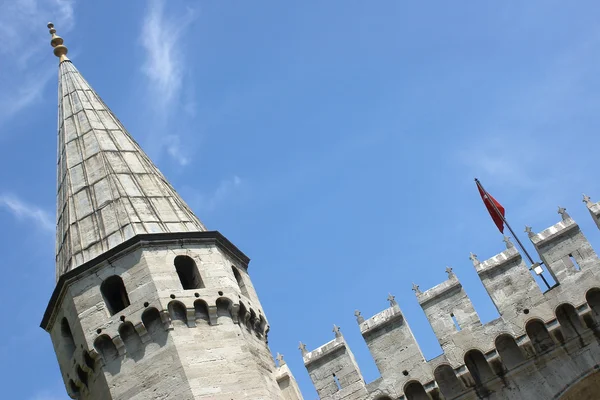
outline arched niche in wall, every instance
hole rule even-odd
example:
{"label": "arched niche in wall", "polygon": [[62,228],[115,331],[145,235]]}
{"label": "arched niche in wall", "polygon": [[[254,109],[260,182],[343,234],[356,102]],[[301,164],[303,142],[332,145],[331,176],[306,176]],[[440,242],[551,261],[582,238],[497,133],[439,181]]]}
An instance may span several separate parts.
{"label": "arched niche in wall", "polygon": [[593,316],[596,324],[600,324],[600,288],[591,288],[586,294],[586,300],[588,304],[592,311]]}
{"label": "arched niche in wall", "polygon": [[407,400],[431,400],[421,383],[417,381],[412,381],[407,384],[404,389],[404,393]]}
{"label": "arched niche in wall", "polygon": [[444,397],[449,398],[456,396],[465,390],[465,388],[456,375],[453,368],[451,366],[446,364],[442,364],[437,367],[434,371],[434,378],[438,386]]}
{"label": "arched niche in wall", "polygon": [[112,340],[109,336],[103,334],[97,337],[94,342],[94,347],[97,353],[101,355],[106,365],[118,357],[118,353],[117,349]]}
{"label": "arched niche in wall", "polygon": [[526,325],[526,332],[533,346],[536,353],[540,354],[552,348],[555,344],[546,327],[544,323],[540,320],[530,320]]}
{"label": "arched niche in wall", "polygon": [[502,362],[507,369],[511,369],[520,364],[526,359],[516,342],[512,335],[508,334],[502,334],[496,338],[495,342],[495,346],[498,353]]}
{"label": "arched niche in wall", "polygon": [[186,308],[184,304],[178,301],[171,301],[168,305],[168,309],[173,325],[187,325],[187,312]]}
{"label": "arched niche in wall", "polygon": [[208,306],[206,302],[201,299],[199,299],[194,302],[195,316],[196,321],[204,321],[208,324],[210,322]]}
{"label": "arched niche in wall", "polygon": [[489,380],[495,377],[495,376],[483,353],[478,350],[474,349],[467,352],[464,357],[465,364],[475,382],[478,386],[482,385]]}
{"label": "arched niche in wall", "polygon": [[163,323],[161,319],[160,313],[155,307],[151,307],[146,309],[143,313],[141,318],[144,325],[148,333],[151,337],[153,342],[155,342],[162,346],[166,343],[168,335],[164,327]]}
{"label": "arched niche in wall", "polygon": [[561,331],[566,339],[570,339],[579,336],[583,333],[584,327],[580,320],[577,312],[575,308],[571,304],[565,303],[557,307],[556,312],[556,316],[558,321],[560,325]]}
{"label": "arched niche in wall", "polygon": [[217,311],[217,321],[219,324],[231,322],[232,315],[231,313],[232,305],[232,301],[226,298],[222,297],[217,299],[216,303]]}

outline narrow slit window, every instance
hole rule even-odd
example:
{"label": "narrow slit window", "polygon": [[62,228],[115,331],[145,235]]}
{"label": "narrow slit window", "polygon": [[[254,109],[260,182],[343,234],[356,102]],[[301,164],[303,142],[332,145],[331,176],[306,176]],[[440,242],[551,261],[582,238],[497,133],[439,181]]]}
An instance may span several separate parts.
{"label": "narrow slit window", "polygon": [[338,391],[342,389],[341,385],[339,381],[339,380],[335,374],[333,374],[333,378],[335,383],[337,387],[337,389]]}
{"label": "narrow slit window", "polygon": [[575,270],[580,271],[581,269],[579,265],[576,260],[572,254],[568,254],[569,258],[575,269]]}
{"label": "narrow slit window", "polygon": [[457,331],[460,331],[461,329],[459,324],[454,314],[452,312],[450,315]]}
{"label": "narrow slit window", "polygon": [[240,273],[236,267],[232,265],[232,270],[237,283],[243,295],[247,297],[249,297],[247,289],[242,277]]}
{"label": "narrow slit window", "polygon": [[114,275],[105,280],[101,285],[100,289],[105,302],[111,315],[113,315],[121,311],[130,305],[128,295],[122,279],[118,276]]}
{"label": "narrow slit window", "polygon": [[176,256],[174,262],[174,264],[183,289],[197,289],[205,287],[202,280],[195,262],[191,257],[187,256]]}

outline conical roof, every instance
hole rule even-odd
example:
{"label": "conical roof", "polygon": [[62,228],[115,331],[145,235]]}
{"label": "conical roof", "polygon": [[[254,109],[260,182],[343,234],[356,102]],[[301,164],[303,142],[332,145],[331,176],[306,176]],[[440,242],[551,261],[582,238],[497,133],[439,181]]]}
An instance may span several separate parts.
{"label": "conical roof", "polygon": [[56,256],[56,270],[57,280],[63,274],[94,258],[138,234],[196,231],[206,231],[205,227],[194,214],[123,126],[66,56],[66,50],[57,49],[55,35],[52,28],[54,53],[60,57],[59,72],[58,162]]}

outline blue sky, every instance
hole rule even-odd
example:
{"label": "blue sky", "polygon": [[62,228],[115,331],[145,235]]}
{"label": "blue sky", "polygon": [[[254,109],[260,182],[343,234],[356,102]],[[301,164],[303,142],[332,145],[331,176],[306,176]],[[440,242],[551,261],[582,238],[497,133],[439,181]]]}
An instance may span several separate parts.
{"label": "blue sky", "polygon": [[600,32],[597,1],[565,2],[560,1],[441,3],[343,0],[291,2],[275,1],[138,1],[0,0],[0,87],[0,242],[4,279],[0,280],[0,301],[4,306],[4,329],[0,330],[0,378],[6,398],[32,400],[66,399],[49,336],[37,326],[54,286],[54,251],[57,84],[57,59],[52,55],[46,23],[52,20],[69,48],[69,56],[210,230],[219,230],[251,258],[250,273],[271,324],[270,348],[284,354],[308,400],[316,397],[297,348],[299,339],[311,350],[333,339],[332,324],[340,326],[368,382],[379,376],[357,327],[353,313],[358,308],[366,318],[386,308],[388,291],[395,295],[427,359],[440,354],[440,348],[410,288],[414,281],[424,290],[445,280],[444,267],[452,265],[484,323],[497,315],[467,256],[473,250],[482,261],[502,251],[503,244],[475,189],[475,175],[506,208],[509,220],[519,233],[527,223],[538,232],[558,221],[557,205],[565,206],[598,250],[598,233],[581,200],[581,192],[600,200],[596,161],[600,95]]}

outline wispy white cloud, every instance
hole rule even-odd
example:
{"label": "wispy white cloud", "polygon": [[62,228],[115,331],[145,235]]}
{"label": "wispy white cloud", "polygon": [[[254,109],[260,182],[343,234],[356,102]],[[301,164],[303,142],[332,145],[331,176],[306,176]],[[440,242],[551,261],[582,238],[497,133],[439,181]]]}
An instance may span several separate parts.
{"label": "wispy white cloud", "polygon": [[186,99],[186,105],[180,106],[182,102],[182,89],[185,72],[185,56],[181,38],[195,18],[195,11],[187,8],[178,13],[167,7],[165,0],[151,0],[148,4],[147,12],[144,17],[140,35],[140,39],[145,51],[145,58],[141,68],[148,81],[147,89],[153,102],[148,105],[152,108],[153,116],[153,129],[148,133],[152,136],[153,147],[159,147],[175,162],[181,167],[188,165],[191,160],[189,150],[182,147],[180,134],[172,133],[167,136],[157,134],[168,128],[171,111],[175,109],[183,110],[185,115],[193,116],[193,112],[187,104],[193,104],[193,99]]}
{"label": "wispy white cloud", "polygon": [[45,231],[53,232],[55,228],[55,225],[51,216],[47,211],[37,206],[28,203],[20,199],[16,196],[12,194],[7,193],[5,194],[0,194],[0,207],[5,209],[19,219],[27,219],[33,222],[41,229]]}
{"label": "wispy white cloud", "polygon": [[165,13],[165,0],[151,0],[142,27],[141,40],[146,53],[146,58],[142,68],[149,80],[151,90],[156,94],[155,99],[159,110],[165,111],[168,106],[178,99],[182,85],[182,81],[184,73],[184,54],[181,45],[181,37],[195,17],[195,12],[189,8],[180,16],[170,16]]}
{"label": "wispy white cloud", "polygon": [[188,151],[182,146],[180,137],[177,135],[170,135],[165,138],[167,143],[166,148],[167,153],[181,166],[187,166],[191,161],[190,157],[186,155]]}
{"label": "wispy white cloud", "polygon": [[215,210],[221,203],[225,202],[230,198],[238,195],[244,185],[243,181],[239,176],[235,175],[229,178],[221,180],[217,187],[212,192],[204,193],[198,193],[195,189],[191,192],[189,197],[192,199],[191,204],[197,209],[205,212]]}
{"label": "wispy white cloud", "polygon": [[68,33],[74,25],[74,0],[15,0],[0,2],[0,21],[5,37],[0,48],[0,69],[3,73],[0,77],[0,85],[3,89],[0,95],[0,123],[4,122],[38,101],[44,88],[56,71],[47,68],[48,62],[53,58],[49,42],[50,37],[45,28],[48,21],[54,21],[61,34]]}

